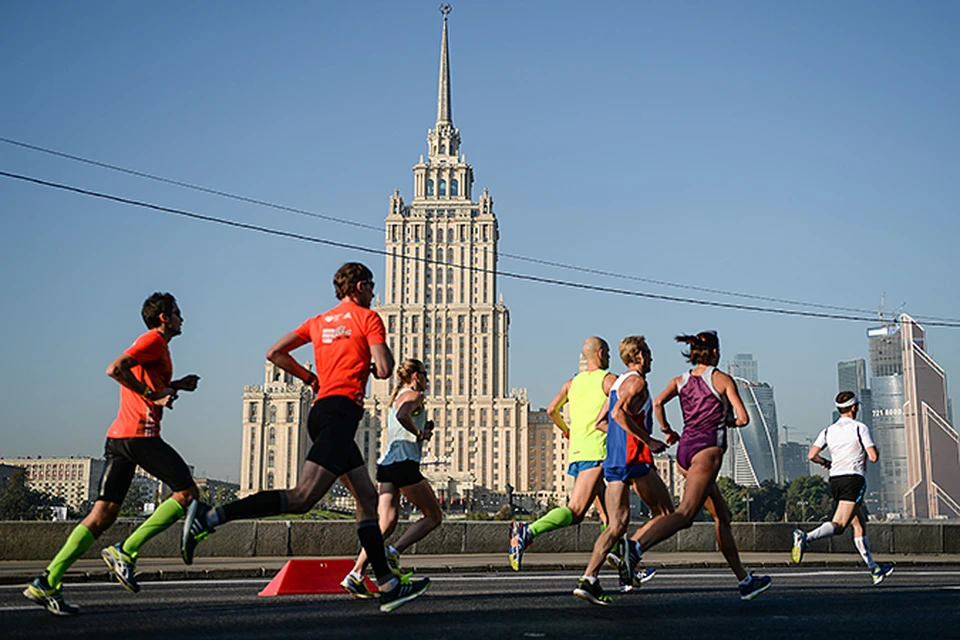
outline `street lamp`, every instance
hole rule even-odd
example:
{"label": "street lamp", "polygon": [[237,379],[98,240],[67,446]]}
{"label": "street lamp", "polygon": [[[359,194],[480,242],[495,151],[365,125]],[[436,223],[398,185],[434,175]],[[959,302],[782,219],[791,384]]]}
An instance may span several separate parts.
{"label": "street lamp", "polygon": [[806,507],[809,503],[808,501],[804,500],[798,500],[797,505],[801,507],[802,513],[801,517],[801,521],[804,522],[806,521],[805,512]]}
{"label": "street lamp", "polygon": [[746,506],[746,521],[750,523],[750,504],[755,498],[748,496],[744,496],[742,499]]}

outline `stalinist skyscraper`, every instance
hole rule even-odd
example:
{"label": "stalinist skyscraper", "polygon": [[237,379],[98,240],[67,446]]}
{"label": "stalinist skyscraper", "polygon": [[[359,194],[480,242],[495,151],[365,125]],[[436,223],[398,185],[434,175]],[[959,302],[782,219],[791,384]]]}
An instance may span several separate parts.
{"label": "stalinist skyscraper", "polygon": [[[461,151],[460,131],[453,125],[447,20],[450,7],[444,4],[436,123],[427,136],[427,156],[414,165],[414,197],[408,205],[397,189],[389,199],[389,213],[385,219],[387,256],[382,274],[377,272],[379,296],[375,307],[386,323],[388,343],[398,362],[407,357],[424,361],[428,374],[427,409],[436,426],[434,439],[425,446],[423,470],[444,498],[471,497],[481,488],[504,493],[508,484],[518,491],[528,490],[527,421],[529,408],[525,389],[510,389],[508,382],[509,342],[509,312],[497,290],[498,226],[493,199],[486,190],[474,201],[474,173]],[[378,451],[383,449],[388,402],[394,380],[373,381],[358,439],[381,437]],[[376,454],[372,446],[364,452],[372,467]]]}

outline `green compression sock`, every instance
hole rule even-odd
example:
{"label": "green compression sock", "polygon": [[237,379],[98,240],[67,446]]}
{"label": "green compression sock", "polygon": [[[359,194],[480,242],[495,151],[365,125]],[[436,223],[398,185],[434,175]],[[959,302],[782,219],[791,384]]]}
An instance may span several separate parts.
{"label": "green compression sock", "polygon": [[47,567],[47,583],[54,588],[59,588],[63,576],[70,566],[90,548],[95,540],[95,536],[83,524],[76,526],[70,534],[67,540],[55,557]]}
{"label": "green compression sock", "polygon": [[546,532],[562,528],[571,525],[573,521],[573,515],[571,509],[564,507],[560,507],[552,510],[542,517],[530,525],[530,531],[534,537]]}
{"label": "green compression sock", "polygon": [[173,498],[169,498],[160,505],[149,518],[140,525],[123,543],[122,551],[136,560],[140,548],[150,539],[168,528],[184,515],[183,506]]}
{"label": "green compression sock", "polygon": [[606,527],[607,529],[607,524],[602,522],[601,523],[601,532],[605,531]]}

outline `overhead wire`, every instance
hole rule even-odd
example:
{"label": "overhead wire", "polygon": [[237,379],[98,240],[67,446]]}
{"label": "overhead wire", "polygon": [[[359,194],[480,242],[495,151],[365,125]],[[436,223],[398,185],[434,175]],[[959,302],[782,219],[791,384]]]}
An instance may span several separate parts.
{"label": "overhead wire", "polygon": [[[565,287],[575,289],[702,306],[789,316],[866,322],[877,321],[873,316],[860,316],[776,308],[700,299],[619,289],[603,286],[485,268],[472,265],[458,265],[474,273],[482,273],[519,280]],[[395,255],[385,250],[348,243],[236,221],[155,204],[0,170],[0,176],[110,201],[121,203],[197,220],[293,239],[371,254],[385,256]],[[400,259],[440,266],[451,266],[446,263],[423,257],[402,255]],[[960,322],[931,321],[924,324],[937,327],[960,328]]]}
{"label": "overhead wire", "polygon": [[[211,188],[92,159],[0,136],[0,142],[50,155],[196,191],[247,203],[354,227],[384,233],[384,227],[338,217]],[[575,265],[557,261],[499,251],[497,256],[524,262],[607,277],[699,292],[787,305],[871,315],[877,315],[874,311],[853,307],[795,300],[700,286]],[[953,322],[954,318],[924,315],[915,317],[919,320],[927,320]]]}

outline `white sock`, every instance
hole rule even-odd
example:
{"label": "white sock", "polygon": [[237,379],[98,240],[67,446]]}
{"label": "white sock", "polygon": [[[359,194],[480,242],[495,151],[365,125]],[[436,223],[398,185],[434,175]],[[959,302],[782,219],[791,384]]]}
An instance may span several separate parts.
{"label": "white sock", "polygon": [[740,585],[748,585],[752,578],[752,573],[748,572],[746,576],[743,580],[738,581],[739,586]]}
{"label": "white sock", "polygon": [[835,532],[834,524],[829,521],[824,523],[819,527],[807,533],[806,536],[807,541],[811,541],[819,539],[826,538],[833,536]]}
{"label": "white sock", "polygon": [[592,585],[597,583],[598,579],[596,576],[592,576],[584,575],[581,577],[586,580]]}
{"label": "white sock", "polygon": [[355,579],[361,581],[363,580],[363,574],[355,570],[352,570],[349,575]]}
{"label": "white sock", "polygon": [[877,566],[876,562],[873,559],[870,549],[869,541],[866,536],[854,538],[854,543],[860,554],[871,571]]}

